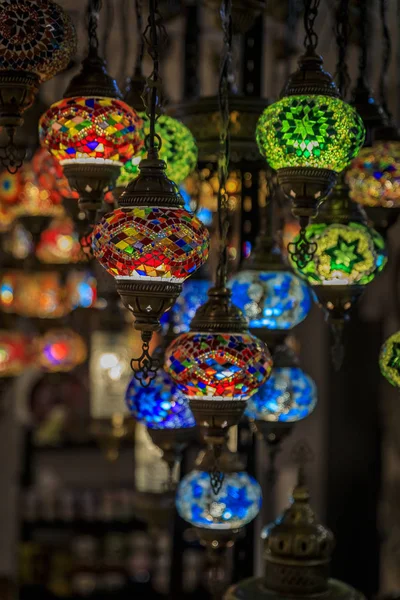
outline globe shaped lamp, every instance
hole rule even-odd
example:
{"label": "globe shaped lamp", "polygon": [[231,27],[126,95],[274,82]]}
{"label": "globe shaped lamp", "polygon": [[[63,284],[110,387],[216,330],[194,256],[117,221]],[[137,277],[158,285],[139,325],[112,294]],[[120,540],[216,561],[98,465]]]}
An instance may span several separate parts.
{"label": "globe shaped lamp", "polygon": [[185,397],[172,380],[161,368],[149,387],[145,389],[141,386],[139,381],[133,376],[127,388],[125,399],[129,412],[135,420],[146,425],[153,443],[161,449],[164,459],[172,470],[176,463],[180,461],[184,449],[195,437],[195,422]]}
{"label": "globe shaped lamp", "polygon": [[143,139],[139,133],[143,123],[138,115],[122,99],[122,95],[115,81],[107,74],[105,62],[98,56],[96,45],[90,44],[88,56],[83,62],[81,72],[72,79],[61,101],[54,103],[42,117],[39,124],[40,143],[59,161],[72,188],[78,192],[80,199],[80,206],[87,214],[90,221],[94,222],[97,211],[101,206],[105,191],[114,187],[122,165],[139,151],[143,145]]}
{"label": "globe shaped lamp", "polygon": [[220,467],[224,473],[224,480],[220,491],[216,495],[211,487],[209,473],[214,463],[213,451],[209,448],[205,453],[201,453],[197,461],[196,468],[183,478],[178,486],[176,497],[176,508],[181,517],[197,529],[202,537],[205,529],[214,532],[236,532],[252,521],[259,513],[262,501],[261,489],[257,481],[247,474],[237,455],[232,453],[225,448],[220,456]]}
{"label": "globe shaped lamp", "polygon": [[400,207],[400,141],[376,141],[369,147],[363,148],[358,155],[352,162],[346,174],[352,200],[366,207],[379,207],[391,209]]}
{"label": "globe shaped lamp", "polygon": [[298,356],[285,344],[277,347],[273,355],[274,365],[270,377],[264,385],[260,387],[254,395],[250,397],[247,403],[245,414],[254,423],[256,428],[262,435],[270,450],[272,459],[274,449],[278,450],[283,439],[291,432],[294,425],[309,416],[315,408],[317,403],[317,390],[314,381],[299,367]]}
{"label": "globe shaped lamp", "polygon": [[[162,140],[162,144],[160,150],[160,158],[167,163],[166,176],[179,186],[195,168],[197,163],[197,148],[195,139],[189,129],[182,123],[178,120],[170,116],[164,114],[157,119],[155,130]],[[138,154],[127,161],[121,168],[120,174],[117,181],[117,186],[124,188],[134,179],[138,176],[140,161],[146,155],[146,151],[143,146]],[[138,114],[143,121],[141,132],[144,140],[149,131],[149,120],[143,112]]]}
{"label": "globe shaped lamp", "polygon": [[259,337],[266,340],[271,349],[277,343],[281,343],[288,332],[294,327],[304,320],[311,309],[312,302],[311,297],[307,284],[287,267],[283,263],[280,251],[272,237],[261,231],[255,243],[254,251],[249,258],[245,260],[239,272],[230,280],[229,285],[232,291],[233,302],[242,310],[249,322],[249,327]]}
{"label": "globe shaped lamp", "polygon": [[382,375],[395,387],[400,387],[400,332],[397,332],[390,336],[383,345],[380,352],[379,362]]}
{"label": "globe shaped lamp", "polygon": [[16,331],[0,330],[0,378],[8,378],[18,376],[26,369],[34,364],[36,357],[36,349],[35,345],[30,337]]}
{"label": "globe shaped lamp", "polygon": [[3,312],[16,314],[20,316],[29,318],[48,319],[60,318],[66,315],[71,309],[66,301],[65,292],[65,287],[59,273],[54,271],[44,272],[27,272],[11,270],[4,273],[1,278],[0,283],[0,306]]}
{"label": "globe shaped lamp", "polygon": [[87,347],[82,337],[71,329],[50,329],[41,338],[39,344],[38,360],[40,368],[44,371],[49,372],[66,372],[70,371],[85,361],[87,356]]}
{"label": "globe shaped lamp", "polygon": [[142,332],[143,343],[147,345],[151,338],[152,332],[161,329],[160,319],[165,312],[170,309],[182,289],[182,283],[205,262],[208,256],[209,240],[208,231],[200,221],[183,207],[183,200],[176,185],[165,176],[166,163],[155,156],[151,156],[141,161],[141,173],[124,191],[119,200],[120,208],[105,216],[95,228],[93,235],[93,248],[95,257],[115,278],[118,291],[124,304],[133,314],[135,318],[134,328]]}
{"label": "globe shaped lamp", "polygon": [[246,319],[241,312],[231,301],[231,292],[227,288],[215,287],[208,291],[209,300],[197,310],[188,333],[179,335],[166,350],[165,361],[165,370],[179,386],[187,398],[195,418],[205,439],[212,438],[216,444],[223,444],[228,428],[239,421],[244,410],[247,399],[264,383],[270,374],[272,366],[272,361],[267,345],[249,333]]}
{"label": "globe shaped lamp", "polygon": [[198,308],[207,301],[207,296],[211,283],[206,279],[201,279],[194,277],[184,282],[182,292],[179,296],[169,312],[165,316],[166,325],[170,326],[174,335],[178,335],[182,333],[187,333],[190,329],[190,324]]}
{"label": "globe shaped lamp", "polygon": [[[33,2],[29,0],[1,0],[0,9],[0,127],[8,131],[12,146],[15,129],[23,123],[23,112],[33,104],[40,83],[49,79],[66,68],[76,50],[76,34],[70,17],[59,5],[51,0],[40,0]],[[8,166],[14,172],[23,162],[17,164],[10,153]]]}
{"label": "globe shaped lamp", "polygon": [[292,204],[292,212],[306,224],[308,219],[316,214],[318,206],[333,188],[337,176],[357,154],[364,141],[365,130],[361,119],[353,108],[340,99],[338,90],[330,74],[324,71],[322,60],[310,47],[299,61],[299,68],[289,79],[284,89],[280,100],[266,108],[258,122],[256,133],[259,150],[271,167],[277,171],[278,181],[283,191]]}

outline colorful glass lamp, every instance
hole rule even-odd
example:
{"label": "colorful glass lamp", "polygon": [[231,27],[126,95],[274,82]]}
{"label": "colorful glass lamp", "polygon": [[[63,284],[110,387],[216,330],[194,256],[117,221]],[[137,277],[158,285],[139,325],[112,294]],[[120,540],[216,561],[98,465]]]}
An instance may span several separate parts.
{"label": "colorful glass lamp", "polygon": [[143,145],[143,139],[139,133],[143,123],[138,115],[122,100],[122,95],[115,81],[107,74],[105,61],[98,56],[97,19],[93,9],[89,19],[89,54],[83,62],[81,72],[72,79],[61,101],[56,103],[42,116],[39,126],[41,144],[53,154],[63,167],[64,172],[72,188],[79,193],[81,207],[87,214],[90,222],[94,222],[97,211],[101,206],[105,191],[113,188],[118,177],[122,164],[135,155]]}
{"label": "colorful glass lamp", "polygon": [[[312,224],[307,227],[306,234],[308,242],[317,246],[313,259],[302,268],[292,260],[292,265],[298,274],[306,279],[316,294],[334,331],[336,342],[339,342],[344,322],[348,320],[351,310],[367,284],[373,280],[385,266],[387,258],[384,240],[380,234],[367,226],[365,214],[359,206],[350,201],[347,187],[342,180],[336,187],[330,200],[323,205],[317,217]],[[342,361],[338,357],[338,364]]]}
{"label": "colorful glass lamp", "polygon": [[209,472],[213,466],[215,460],[213,450],[209,448],[200,454],[196,462],[196,468],[183,478],[179,484],[176,496],[176,505],[179,515],[186,521],[196,528],[201,538],[205,530],[210,530],[214,533],[219,531],[229,533],[234,531],[236,536],[240,529],[250,522],[258,515],[262,501],[262,495],[259,483],[245,472],[244,467],[237,455],[224,448],[221,455],[219,464],[225,475],[224,483],[216,496],[210,485]]}
{"label": "colorful glass lamp", "polygon": [[185,397],[172,380],[161,368],[156,377],[149,387],[145,389],[141,386],[138,380],[133,376],[127,388],[125,399],[129,411],[135,420],[146,425],[149,434],[154,444],[160,448],[163,454],[163,458],[172,471],[175,465],[180,462],[183,451],[189,443],[193,441],[196,436],[195,422]]}
{"label": "colorful glass lamp", "polygon": [[388,380],[391,385],[398,388],[400,387],[400,332],[397,332],[390,336],[382,346],[379,359],[380,368],[383,376]]}
{"label": "colorful glass lamp", "polygon": [[40,83],[49,79],[66,68],[76,50],[76,35],[70,16],[56,3],[51,0],[38,0],[34,2],[27,0],[0,0],[0,127],[5,129],[9,137],[9,145],[1,150],[0,160],[11,172],[15,172],[22,164],[25,153],[19,153],[14,144],[15,129],[23,124],[22,114],[33,104]]}
{"label": "colorful glass lamp", "polygon": [[357,154],[363,144],[365,133],[364,126],[355,109],[340,99],[339,92],[330,74],[323,70],[323,59],[316,54],[317,37],[312,28],[316,15],[310,16],[310,4],[305,15],[307,34],[305,40],[305,53],[299,60],[299,69],[289,77],[279,101],[266,108],[257,125],[256,136],[260,152],[266,159],[269,165],[277,171],[278,181],[286,197],[291,201],[293,214],[299,218],[302,227],[301,234],[292,253],[299,264],[305,265],[311,257],[313,249],[307,242],[304,233],[304,228],[311,218],[315,216],[319,205],[331,191],[336,181],[337,176]]}
{"label": "colorful glass lamp", "polygon": [[25,369],[34,364],[36,356],[36,348],[31,338],[19,332],[13,331],[8,331],[4,329],[0,331],[0,379],[14,377],[20,375]]}

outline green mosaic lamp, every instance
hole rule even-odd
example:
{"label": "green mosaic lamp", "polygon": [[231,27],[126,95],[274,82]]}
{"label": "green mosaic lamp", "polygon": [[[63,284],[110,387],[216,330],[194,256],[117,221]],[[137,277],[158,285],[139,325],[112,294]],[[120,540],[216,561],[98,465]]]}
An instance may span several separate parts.
{"label": "green mosaic lamp", "polygon": [[314,16],[306,12],[305,17],[306,29],[305,54],[300,58],[298,70],[290,76],[279,101],[266,108],[260,118],[256,130],[256,137],[260,152],[265,158],[270,166],[277,171],[278,182],[287,198],[291,201],[293,214],[298,217],[302,226],[302,234],[292,253],[296,261],[305,265],[315,249],[307,244],[303,229],[312,217],[316,215],[319,205],[332,190],[338,175],[357,154],[363,143],[365,132],[363,123],[354,108],[342,100],[331,75],[324,70],[322,58],[316,54],[317,37],[313,29]]}
{"label": "green mosaic lamp", "polygon": [[400,331],[390,336],[383,345],[380,352],[379,363],[382,374],[389,382],[389,383],[395,387],[400,388]]}

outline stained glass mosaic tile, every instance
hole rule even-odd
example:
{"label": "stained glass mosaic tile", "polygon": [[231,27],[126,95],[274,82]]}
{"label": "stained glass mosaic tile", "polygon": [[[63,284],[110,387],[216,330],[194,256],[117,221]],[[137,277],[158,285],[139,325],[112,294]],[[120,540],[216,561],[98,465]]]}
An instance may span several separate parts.
{"label": "stained glass mosaic tile", "polygon": [[282,367],[280,368],[273,368],[270,377],[266,383],[258,389],[256,393],[248,400],[245,413],[250,419],[272,422],[294,422],[306,418],[314,409],[317,402],[317,390],[314,381],[298,367]]}
{"label": "stained glass mosaic tile", "polygon": [[76,34],[70,16],[64,11],[60,5],[50,0],[0,0],[0,70],[13,70],[34,73],[43,81],[49,79],[67,67],[76,50]]}
{"label": "stained glass mosaic tile", "polygon": [[257,142],[261,153],[272,168],[277,169],[288,167],[311,167],[328,169],[338,172],[342,171],[357,154],[364,142],[365,132],[363,122],[353,107],[337,98],[317,95],[286,96],[265,109],[259,120],[256,131]]}
{"label": "stained glass mosaic tile", "polygon": [[272,360],[265,344],[250,334],[217,334],[189,332],[178,336],[167,349],[165,357],[165,369],[182,390],[185,395],[190,398],[217,399],[247,399],[265,382],[271,372]]}
{"label": "stained glass mosaic tile", "polygon": [[195,422],[187,401],[183,394],[169,376],[160,368],[155,379],[147,388],[143,388],[137,379],[133,376],[127,389],[125,398],[128,409],[134,418],[139,422],[143,423],[148,427],[152,429],[172,429],[194,427]]}
{"label": "stained glass mosaic tile", "polygon": [[368,283],[384,268],[387,259],[384,240],[380,234],[364,225],[356,222],[351,222],[347,225],[341,224],[328,225],[324,224],[312,224],[308,226],[306,231],[307,239],[317,244],[317,249],[312,260],[301,270],[292,260],[292,265],[298,274],[303,275],[311,285],[350,285],[355,284],[364,285]]}
{"label": "stained glass mosaic tile", "polygon": [[41,118],[39,124],[39,133],[41,144],[50,151],[61,164],[70,161],[84,161],[90,159],[106,160],[112,162],[123,163],[137,154],[143,145],[143,139],[140,133],[142,122],[136,113],[126,104],[121,100],[110,98],[89,97],[65,98],[54,104],[50,108]]}
{"label": "stained glass mosaic tile", "polygon": [[400,141],[391,142],[376,142],[369,148],[363,148],[358,155],[352,162],[346,174],[346,179],[350,188],[350,196],[355,202],[367,206],[379,206],[390,208],[400,206]]}
{"label": "stained glass mosaic tile", "polygon": [[311,308],[311,297],[306,283],[289,271],[267,271],[245,270],[236,274],[228,284],[232,291],[232,302],[241,309],[249,320],[249,328],[261,328],[286,330],[290,329],[305,319]]}
{"label": "stained glass mosaic tile", "polygon": [[155,280],[167,279],[174,282],[181,282],[191,275],[208,259],[209,235],[207,230],[198,219],[183,209],[174,209],[150,207],[137,207],[132,209],[118,209],[104,218],[95,228],[93,234],[93,250],[97,259],[114,277],[128,277],[134,279],[143,279],[147,278]]}
{"label": "stained glass mosaic tile", "polygon": [[220,492],[216,496],[211,489],[209,473],[194,470],[183,478],[179,484],[176,497],[176,507],[179,514],[183,519],[194,526],[208,529],[225,530],[240,528],[252,521],[258,515],[262,502],[261,488],[256,480],[244,472],[226,473]]}

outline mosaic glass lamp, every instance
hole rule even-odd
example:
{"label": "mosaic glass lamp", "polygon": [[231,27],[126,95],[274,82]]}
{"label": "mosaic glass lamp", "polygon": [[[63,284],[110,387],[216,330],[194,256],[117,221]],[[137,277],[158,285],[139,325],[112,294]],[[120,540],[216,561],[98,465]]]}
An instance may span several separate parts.
{"label": "mosaic glass lamp", "polygon": [[63,218],[54,220],[47,229],[44,230],[36,247],[36,256],[42,263],[49,264],[67,264],[76,263],[83,259],[80,242],[71,220],[67,218]]}
{"label": "mosaic glass lamp", "polygon": [[[66,68],[76,50],[76,35],[70,16],[56,3],[51,0],[38,0],[34,2],[27,0],[0,0],[0,127],[5,129],[9,135],[12,148],[15,129],[23,123],[22,115],[33,103],[40,83],[49,79]],[[15,156],[6,153],[4,162],[14,173],[22,164],[23,156],[16,161]]]}
{"label": "mosaic glass lamp", "polygon": [[346,174],[347,181],[350,188],[350,197],[356,202],[367,207],[400,208],[400,141],[377,141],[370,147],[363,148],[358,155],[352,162]]}
{"label": "mosaic glass lamp", "polygon": [[72,310],[79,308],[91,308],[95,305],[97,297],[97,283],[96,279],[90,271],[86,270],[73,270],[67,275],[66,288],[66,295]]}
{"label": "mosaic glass lamp", "polygon": [[186,281],[183,285],[182,292],[175,303],[167,314],[168,318],[168,322],[172,329],[173,334],[177,335],[188,332],[190,328],[190,324],[198,308],[207,301],[207,294],[211,284],[207,279],[199,279],[194,277]]}
{"label": "mosaic glass lamp", "polygon": [[256,132],[259,149],[271,167],[277,171],[278,180],[285,195],[291,200],[294,214],[306,223],[309,218],[315,215],[319,204],[331,191],[338,175],[357,154],[363,144],[365,133],[364,127],[361,119],[353,108],[340,99],[338,90],[330,74],[324,71],[322,59],[315,52],[314,48],[309,48],[299,61],[299,69],[289,79],[284,89],[280,100],[266,108],[259,121]]}
{"label": "mosaic glass lamp", "polygon": [[261,340],[249,333],[246,319],[241,312],[231,301],[231,292],[227,288],[215,287],[208,291],[208,301],[198,309],[191,323],[190,332],[179,335],[166,350],[165,361],[165,370],[179,386],[189,401],[191,409],[203,435],[207,439],[209,435],[219,438],[222,444],[228,428],[238,422],[244,410],[247,399],[265,382],[271,373],[272,360],[267,346]]}
{"label": "mosaic glass lamp", "polygon": [[105,62],[99,56],[97,50],[98,44],[96,31],[97,25],[96,15],[92,12],[89,19],[89,54],[83,62],[81,72],[71,80],[62,100],[53,104],[40,120],[39,129],[41,144],[51,152],[63,167],[64,172],[72,188],[79,193],[81,209],[86,211],[90,221],[94,222],[97,210],[101,207],[102,200],[106,191],[114,187],[122,164],[135,155],[143,145],[143,139],[139,132],[142,125],[141,119],[122,99],[122,95],[115,81],[107,74]]}
{"label": "mosaic glass lamp", "polygon": [[[135,328],[142,332],[143,343],[147,345],[151,338],[152,332],[160,329],[160,319],[165,312],[169,310],[181,292],[183,282],[205,262],[208,256],[209,236],[207,229],[197,218],[183,208],[183,200],[176,185],[165,176],[165,162],[152,155],[141,161],[140,175],[130,183],[119,199],[120,208],[105,216],[95,228],[93,235],[93,245],[94,255],[104,268],[115,277],[117,288],[124,304],[135,316]],[[141,361],[137,361],[138,371],[142,365]]]}
{"label": "mosaic glass lamp", "polygon": [[0,282],[0,306],[2,311],[19,315],[23,317],[45,319],[60,318],[69,312],[65,298],[65,288],[61,280],[60,274],[56,272],[37,272],[7,271],[2,276]]}
{"label": "mosaic glass lamp", "polygon": [[[166,172],[167,177],[173,181],[179,186],[195,168],[197,163],[197,149],[196,142],[191,132],[183,123],[172,117],[164,114],[159,117],[156,123],[155,133],[160,136],[162,143],[160,151],[160,158],[165,161],[167,165]],[[121,167],[121,171],[117,183],[117,187],[125,187],[134,179],[138,176],[140,161],[147,154],[143,146],[138,154],[129,160]],[[144,113],[138,114],[143,121],[143,126],[140,132],[144,139],[149,130],[149,121]]]}
{"label": "mosaic glass lamp", "polygon": [[47,191],[53,204],[61,204],[64,200],[71,199],[77,200],[79,196],[77,192],[71,189],[67,179],[64,174],[62,167],[55,157],[45,148],[38,148],[32,158],[31,164],[33,172],[40,188]]}
{"label": "mosaic glass lamp", "polygon": [[220,467],[224,472],[225,476],[220,492],[216,496],[210,484],[209,472],[214,462],[213,450],[209,448],[205,453],[201,453],[195,469],[183,478],[179,484],[176,496],[176,505],[178,513],[182,518],[193,526],[200,529],[223,530],[237,530],[249,523],[257,516],[261,507],[262,499],[261,489],[257,481],[246,473],[236,454],[231,453],[225,448],[222,453],[220,460]]}
{"label": "mosaic glass lamp", "polygon": [[179,515],[187,522],[199,529],[225,530],[240,529],[253,520],[258,514],[261,507],[262,497],[259,484],[243,470],[243,466],[238,462],[236,456],[225,451],[220,460],[224,467],[225,477],[221,490],[216,496],[211,488],[208,472],[212,459],[210,451],[201,457],[197,468],[183,478],[178,487],[176,498],[176,505]]}
{"label": "mosaic glass lamp", "polygon": [[126,402],[129,412],[137,422],[145,424],[153,443],[160,448],[163,454],[163,458],[167,463],[172,471],[176,463],[180,462],[183,450],[195,437],[196,430],[194,418],[188,405],[187,400],[169,376],[161,368],[149,387],[143,388],[138,380],[133,376],[128,386],[125,397]]}
{"label": "mosaic glass lamp", "polygon": [[36,355],[35,350],[35,346],[29,337],[21,333],[13,331],[1,330],[0,333],[0,378],[14,377],[20,375],[23,371],[34,363]]}
{"label": "mosaic glass lamp", "polygon": [[65,372],[70,371],[85,361],[87,356],[87,347],[82,337],[71,329],[50,329],[40,338],[39,345],[38,361],[41,369],[47,372]]}
{"label": "mosaic glass lamp", "polygon": [[379,363],[382,374],[389,382],[389,383],[395,387],[400,387],[400,332],[397,332],[390,336],[383,345],[380,352]]}

